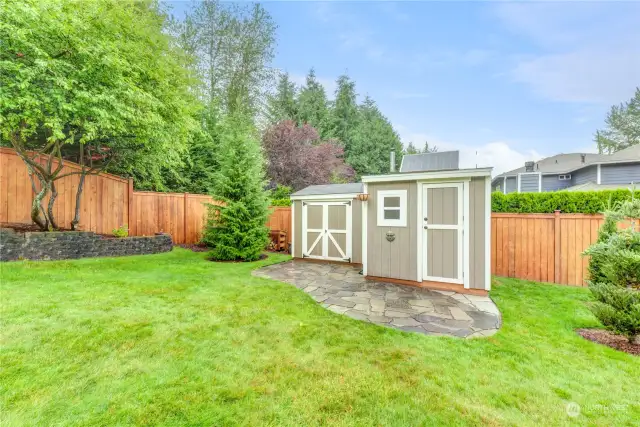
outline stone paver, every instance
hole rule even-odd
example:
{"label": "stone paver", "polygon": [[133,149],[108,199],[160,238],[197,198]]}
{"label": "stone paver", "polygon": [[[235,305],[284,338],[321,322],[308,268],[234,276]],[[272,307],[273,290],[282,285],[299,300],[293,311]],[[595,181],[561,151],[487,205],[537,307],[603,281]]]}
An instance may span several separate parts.
{"label": "stone paver", "polygon": [[445,335],[470,338],[488,337],[496,333],[501,324],[500,312],[491,299],[485,296],[464,295],[449,291],[438,291],[411,287],[382,282],[367,281],[355,267],[337,264],[319,264],[302,261],[290,261],[285,263],[268,266],[254,271],[254,275],[273,279],[289,283],[306,292],[316,301],[329,310],[357,319],[410,332],[415,332],[427,335]]}

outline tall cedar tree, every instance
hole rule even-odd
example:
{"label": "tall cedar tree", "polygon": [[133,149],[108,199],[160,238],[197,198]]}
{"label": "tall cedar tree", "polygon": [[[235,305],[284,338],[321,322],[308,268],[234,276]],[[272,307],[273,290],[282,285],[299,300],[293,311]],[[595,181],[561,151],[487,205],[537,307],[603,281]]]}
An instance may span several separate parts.
{"label": "tall cedar tree", "polygon": [[318,132],[321,139],[326,139],[330,137],[330,127],[329,104],[325,90],[322,84],[318,82],[313,67],[306,78],[306,83],[301,89],[298,96],[298,103],[297,120],[299,125],[309,125],[315,128]]}
{"label": "tall cedar tree", "polygon": [[331,113],[331,125],[330,136],[338,140],[340,144],[344,147],[347,154],[350,150],[352,132],[358,122],[358,108],[356,100],[357,96],[355,89],[355,82],[345,75],[341,75],[337,80],[337,88],[335,94],[335,99]]}
{"label": "tall cedar tree", "polygon": [[296,100],[297,94],[297,89],[295,83],[290,78],[289,74],[285,72],[279,76],[275,95],[274,93],[268,97],[267,111],[267,119],[270,124],[275,124],[284,120],[295,120],[297,116],[297,104]]}
{"label": "tall cedar tree", "polygon": [[397,154],[396,159],[396,168],[399,168],[403,147],[401,141],[388,119],[380,112],[374,101],[367,96],[362,104],[358,108],[358,120],[354,128],[349,134],[349,144],[345,146],[346,162],[354,168],[357,177],[367,174],[382,174],[389,172],[389,164],[390,152],[394,150]]}
{"label": "tall cedar tree", "polygon": [[254,131],[245,118],[230,116],[221,124],[220,135],[221,158],[219,160],[220,165],[211,196],[221,204],[209,204],[207,223],[203,232],[202,242],[211,248],[211,257],[216,260],[234,260],[253,261],[258,259],[268,243],[268,228],[266,224],[269,214],[267,193],[264,189],[264,175],[263,160],[259,143],[254,136]]}

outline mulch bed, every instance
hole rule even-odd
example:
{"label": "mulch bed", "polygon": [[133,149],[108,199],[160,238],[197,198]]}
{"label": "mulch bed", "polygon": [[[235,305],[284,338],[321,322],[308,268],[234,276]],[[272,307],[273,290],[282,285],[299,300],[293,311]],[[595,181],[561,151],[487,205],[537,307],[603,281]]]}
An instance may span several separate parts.
{"label": "mulch bed", "polygon": [[[9,223],[2,223],[0,226],[3,228],[13,229],[16,233],[35,232],[40,232],[45,233],[50,232],[42,230],[35,224]],[[116,238],[113,234],[109,234],[95,233],[95,234],[104,238]],[[75,231],[68,228],[64,228],[60,227],[60,228],[53,230],[55,231],[64,232],[68,232]],[[85,230],[74,230],[77,231],[87,231]]]}
{"label": "mulch bed", "polygon": [[586,339],[632,355],[640,356],[640,345],[631,344],[626,337],[603,329],[579,329],[575,331]]}

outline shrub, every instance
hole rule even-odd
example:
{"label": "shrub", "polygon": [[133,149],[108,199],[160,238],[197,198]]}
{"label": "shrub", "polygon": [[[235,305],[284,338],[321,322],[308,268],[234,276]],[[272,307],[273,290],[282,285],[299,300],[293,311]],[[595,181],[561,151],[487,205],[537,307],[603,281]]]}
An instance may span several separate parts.
{"label": "shrub", "polygon": [[[595,316],[608,328],[625,335],[632,341],[636,342],[640,341],[640,233],[637,229],[635,219],[640,218],[640,200],[634,199],[619,204],[605,212],[605,222],[599,232],[598,241],[583,253],[591,257],[589,265],[590,278],[588,285],[596,301],[591,308]],[[618,228],[619,221],[625,218],[632,218],[631,227],[623,230]]]}
{"label": "shrub", "polygon": [[271,196],[270,206],[291,206],[290,196],[292,192],[292,188],[287,186],[277,185],[277,187],[271,191],[270,198]]}
{"label": "shrub", "polygon": [[123,238],[128,237],[128,229],[127,225],[123,225],[120,227],[112,230],[113,235],[118,238]]}
{"label": "shrub", "polygon": [[[498,192],[492,193],[492,212],[503,213],[553,213],[556,209],[566,213],[572,213],[595,214],[606,210],[608,206],[617,204],[631,199],[630,191],[622,189],[620,190],[574,192],[566,191],[535,193],[515,193],[505,194]],[[640,199],[640,190],[635,190],[635,199]]]}
{"label": "shrub", "polygon": [[202,242],[211,248],[211,257],[215,260],[234,260],[253,261],[258,259],[268,243],[269,230],[266,225],[269,213],[268,206],[268,198],[263,183],[264,174],[259,142],[254,138],[252,129],[243,118],[230,117],[221,126],[221,143],[220,152],[224,153],[220,160],[220,168],[217,174],[212,194],[214,199],[223,202],[219,205],[209,205],[207,222],[203,233]]}

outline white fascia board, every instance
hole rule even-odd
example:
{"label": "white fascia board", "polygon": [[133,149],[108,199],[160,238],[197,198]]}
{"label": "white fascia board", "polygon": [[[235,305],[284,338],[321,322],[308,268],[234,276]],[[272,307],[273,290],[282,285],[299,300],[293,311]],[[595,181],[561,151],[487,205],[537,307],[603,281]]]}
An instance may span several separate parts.
{"label": "white fascia board", "polygon": [[359,193],[351,193],[347,194],[338,194],[316,195],[307,195],[291,196],[289,199],[293,201],[298,200],[312,200],[316,201],[335,200],[353,199],[357,197]]}
{"label": "white fascia board", "polygon": [[459,178],[482,177],[491,176],[491,172],[493,168],[479,168],[477,169],[449,170],[449,171],[422,172],[381,175],[362,176],[362,183],[388,182],[414,181],[425,180],[446,179]]}

